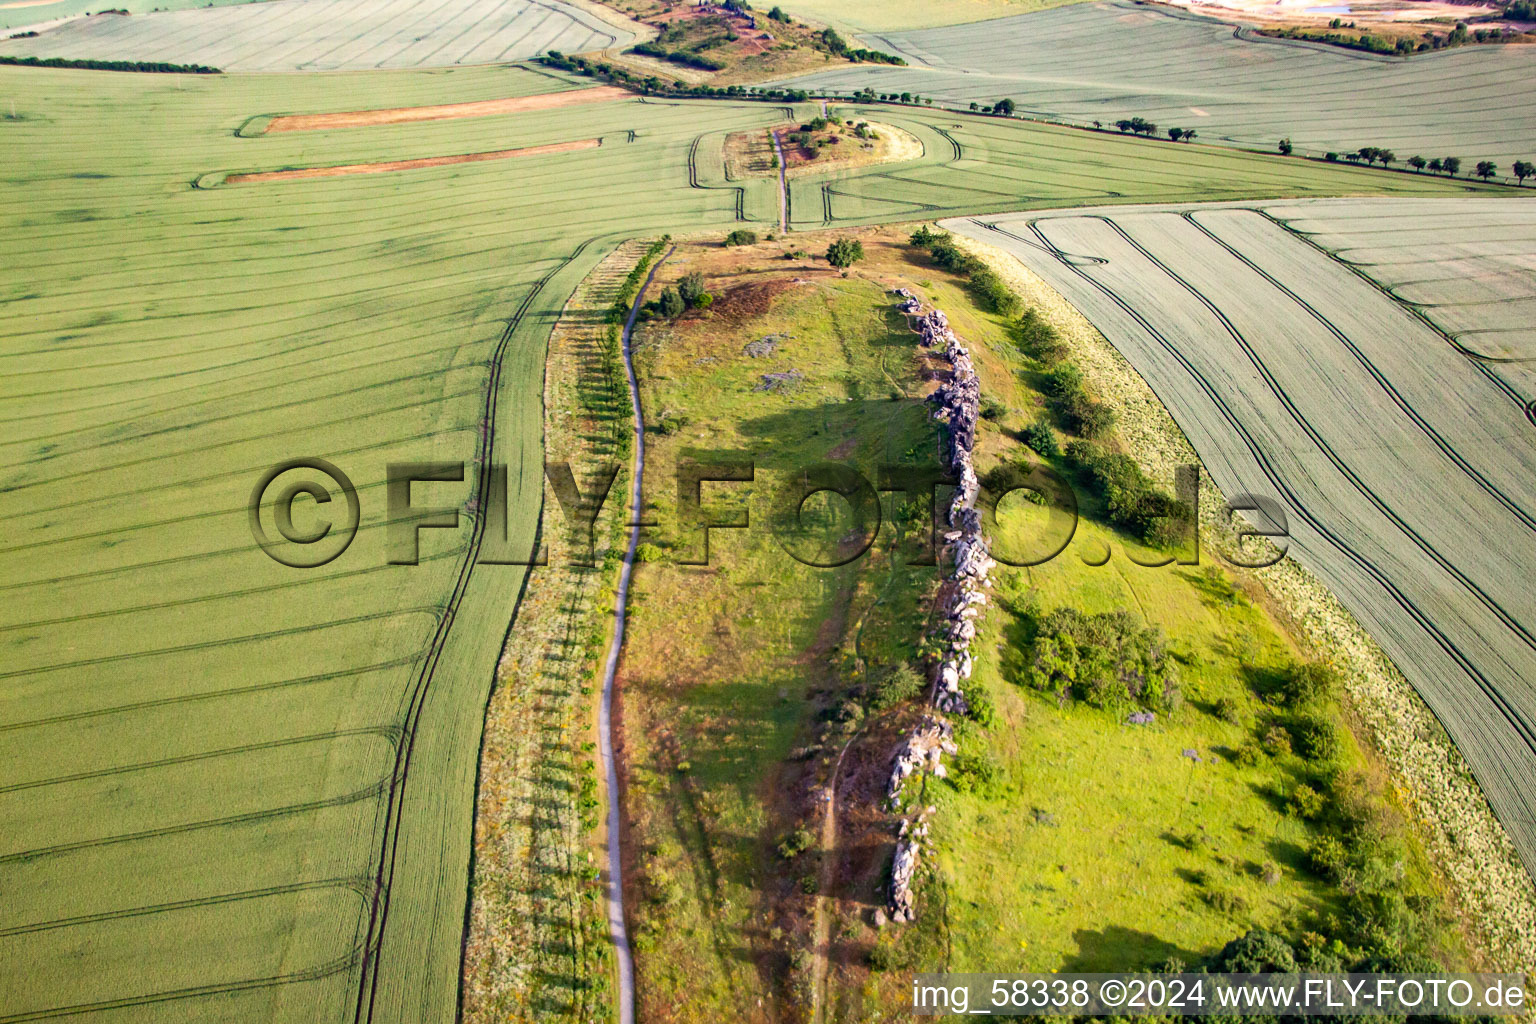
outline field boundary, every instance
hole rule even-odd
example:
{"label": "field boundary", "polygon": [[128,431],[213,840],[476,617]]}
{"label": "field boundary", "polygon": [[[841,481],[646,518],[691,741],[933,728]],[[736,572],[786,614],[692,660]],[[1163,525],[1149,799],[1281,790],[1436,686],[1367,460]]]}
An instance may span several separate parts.
{"label": "field boundary", "polygon": [[495,99],[429,105],[301,114],[259,114],[248,119],[236,132],[237,137],[252,138],[269,134],[402,124],[491,116],[552,109],[603,102],[633,100],[636,94],[616,86],[594,87]]}
{"label": "field boundary", "polygon": [[396,161],[246,172],[213,172],[195,178],[194,187],[200,189],[231,185],[334,177],[411,170],[496,160],[528,157],[598,148],[602,143],[602,137],[589,139],[504,150],[446,156],[418,158]]}

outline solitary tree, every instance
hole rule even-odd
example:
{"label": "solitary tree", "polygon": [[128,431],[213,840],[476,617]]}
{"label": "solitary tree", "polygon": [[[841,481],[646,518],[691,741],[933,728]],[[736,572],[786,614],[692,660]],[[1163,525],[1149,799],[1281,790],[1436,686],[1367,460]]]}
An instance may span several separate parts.
{"label": "solitary tree", "polygon": [[1177,127],[1172,127],[1167,130],[1167,133],[1171,141],[1178,142],[1184,137],[1184,129]]}
{"label": "solitary tree", "polygon": [[1428,170],[1434,173],[1440,173],[1442,170],[1442,163],[1440,158],[1432,158],[1428,164]]}
{"label": "solitary tree", "polygon": [[975,111],[979,110],[979,104],[973,101],[969,103],[969,108],[971,111]]}
{"label": "solitary tree", "polygon": [[826,254],[827,261],[834,267],[841,269],[846,269],[856,262],[863,259],[865,255],[861,240],[850,238],[841,238],[832,242]]}
{"label": "solitary tree", "polygon": [[1417,172],[1422,172],[1428,162],[1421,156],[1415,155],[1409,158],[1408,163]]}
{"label": "solitary tree", "polygon": [[1525,178],[1536,173],[1536,165],[1529,161],[1515,161],[1512,170],[1518,181],[1522,185]]}
{"label": "solitary tree", "polygon": [[1012,116],[1015,111],[1015,102],[1010,98],[1003,98],[996,102],[992,109],[994,113],[1008,116]]}
{"label": "solitary tree", "polygon": [[701,296],[705,294],[703,275],[698,272],[691,272],[683,277],[679,282],[677,288],[679,296],[687,306],[696,306]]}
{"label": "solitary tree", "polygon": [[677,289],[669,286],[662,291],[659,302],[659,308],[662,315],[670,319],[681,315],[687,307],[687,305]]}
{"label": "solitary tree", "polygon": [[1486,180],[1490,179],[1497,171],[1497,167],[1494,161],[1479,161],[1476,167],[1476,174]]}
{"label": "solitary tree", "polygon": [[1452,156],[1443,158],[1442,165],[1447,174],[1454,177],[1459,172],[1461,165],[1461,158]]}
{"label": "solitary tree", "polygon": [[1192,141],[1197,135],[1197,130],[1193,129],[1185,129],[1183,135],[1183,141],[1188,142]]}
{"label": "solitary tree", "polygon": [[1281,155],[1291,155],[1293,148],[1291,140],[1287,137],[1280,140],[1278,144],[1278,150]]}

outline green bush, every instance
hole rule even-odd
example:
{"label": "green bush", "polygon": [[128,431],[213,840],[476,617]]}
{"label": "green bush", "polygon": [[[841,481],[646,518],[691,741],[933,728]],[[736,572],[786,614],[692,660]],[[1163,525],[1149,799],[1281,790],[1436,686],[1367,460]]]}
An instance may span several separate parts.
{"label": "green bush", "polygon": [[984,728],[990,728],[996,721],[996,705],[991,695],[973,682],[965,692],[969,718]]}
{"label": "green bush", "polygon": [[803,825],[800,825],[783,837],[777,847],[778,854],[785,860],[793,860],[812,847],[816,841],[813,833]]}
{"label": "green bush", "polygon": [[1348,853],[1340,840],[1333,835],[1322,835],[1314,838],[1307,851],[1307,858],[1310,868],[1322,877],[1336,881],[1348,861]]}
{"label": "green bush", "polygon": [[665,553],[660,547],[652,543],[641,543],[636,550],[636,559],[642,563],[652,563],[661,559]]}
{"label": "green bush", "polygon": [[1058,440],[1048,424],[1043,421],[1037,421],[1023,430],[1022,439],[1027,446],[1042,456],[1052,458],[1059,456],[1061,451]]}
{"label": "green bush", "polygon": [[1310,786],[1302,784],[1295,787],[1287,801],[1287,812],[1305,820],[1314,821],[1322,816],[1327,806],[1324,796]]}
{"label": "green bush", "polygon": [[659,299],[657,309],[661,316],[670,319],[680,316],[687,309],[687,304],[676,288],[669,286],[663,289]]}
{"label": "green bush", "polygon": [[1309,712],[1295,716],[1288,725],[1293,747],[1304,759],[1315,764],[1323,764],[1333,761],[1340,751],[1341,742],[1337,726],[1331,718],[1322,713]]}
{"label": "green bush", "polygon": [[1194,511],[1186,504],[1156,489],[1134,460],[1125,454],[1109,452],[1090,442],[1076,441],[1067,446],[1065,454],[1088,478],[1094,489],[1103,498],[1110,522],[1147,542],[1166,546],[1181,537],[1193,521]]}
{"label": "green bush", "polygon": [[1277,725],[1272,725],[1264,734],[1261,741],[1264,750],[1272,757],[1281,757],[1288,756],[1292,751],[1291,736],[1285,729]]}
{"label": "green bush", "polygon": [[724,246],[729,247],[751,245],[758,241],[758,237],[755,232],[742,228],[738,228],[729,233],[724,240]]}
{"label": "green bush", "polygon": [[839,238],[831,243],[826,254],[827,261],[834,267],[844,269],[865,258],[864,248],[860,240],[852,238]]}
{"label": "green bush", "polygon": [[688,306],[695,306],[702,295],[706,294],[703,276],[701,272],[689,272],[678,282],[677,289],[678,293]]}
{"label": "green bush", "polygon": [[921,675],[906,662],[902,662],[878,675],[868,686],[866,701],[871,711],[879,712],[920,695],[924,687],[924,681]]}
{"label": "green bush", "polygon": [[1001,770],[996,760],[989,751],[984,749],[972,752],[964,752],[956,756],[949,770],[949,780],[959,792],[984,794],[990,791],[1000,778]]}
{"label": "green bush", "polygon": [[1230,724],[1236,725],[1241,724],[1241,706],[1236,700],[1230,697],[1223,697],[1218,700],[1213,709],[1215,717]]}
{"label": "green bush", "polygon": [[1281,690],[1289,704],[1298,707],[1310,704],[1332,701],[1337,698],[1340,687],[1338,674],[1330,667],[1316,662],[1305,662],[1292,664],[1284,673]]}
{"label": "green bush", "polygon": [[1055,694],[1062,699],[1071,696],[1103,708],[1128,702],[1159,711],[1173,710],[1180,702],[1177,671],[1160,630],[1141,626],[1129,613],[1121,611],[1089,615],[1069,606],[1052,611],[1039,620],[1026,672],[1026,682],[1034,688]]}
{"label": "green bush", "polygon": [[1059,361],[1067,355],[1067,346],[1058,331],[1032,306],[1021,313],[1014,325],[1015,344],[1027,355],[1049,365]]}
{"label": "green bush", "polygon": [[1287,973],[1295,971],[1296,967],[1294,952],[1289,942],[1278,934],[1258,929],[1254,929],[1228,943],[1216,956],[1214,965],[1217,970],[1230,973]]}

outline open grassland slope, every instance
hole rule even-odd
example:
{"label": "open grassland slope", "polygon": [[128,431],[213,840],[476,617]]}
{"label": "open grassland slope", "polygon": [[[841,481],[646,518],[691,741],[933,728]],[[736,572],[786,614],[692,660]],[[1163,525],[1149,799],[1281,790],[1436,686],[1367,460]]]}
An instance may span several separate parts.
{"label": "open grassland slope", "polygon": [[[1462,752],[1530,872],[1536,864],[1536,833],[1528,779],[1536,768],[1536,641],[1529,635],[1536,615],[1529,586],[1536,436],[1526,414],[1530,379],[1510,374],[1513,367],[1468,355],[1370,281],[1323,253],[1276,219],[1308,222],[1312,206],[1298,203],[1269,208],[1122,209],[1099,214],[1023,215],[955,223],[958,230],[1007,249],[1079,307],[1147,379],[1172,413],[1224,493],[1266,495],[1280,502],[1289,519],[1291,554],[1328,584],[1402,670]],[[1371,218],[1393,212],[1392,204],[1322,204],[1310,226],[1346,237],[1386,227]],[[1467,200],[1434,212],[1509,226],[1509,237],[1520,237],[1526,218],[1520,202]],[[1472,274],[1452,290],[1466,296],[1501,276]],[[1508,880],[1489,866],[1491,893]],[[1439,830],[1460,831],[1458,821],[1434,819]],[[1515,307],[1493,303],[1479,308],[1485,315]],[[1496,848],[1480,855],[1484,865],[1499,863]],[[1518,316],[1496,320],[1505,330],[1521,325]],[[1373,241],[1387,246],[1393,234],[1378,230]]]}
{"label": "open grassland slope", "polygon": [[1352,152],[1365,144],[1391,148],[1401,161],[1414,154],[1495,160],[1502,165],[1536,155],[1536,117],[1526,100],[1526,87],[1536,66],[1536,47],[1483,45],[1400,59],[1235,33],[1230,25],[1114,0],[976,24],[872,38],[871,43],[905,58],[913,68],[854,67],[789,81],[789,85],[849,93],[869,87],[878,94],[910,92],[960,106],[1012,97],[1021,114],[1082,124],[1140,116],[1166,127],[1196,128],[1202,140],[1271,150],[1281,137],[1291,137],[1298,151],[1321,157],[1326,151]]}
{"label": "open grassland slope", "polygon": [[886,221],[899,217],[934,217],[959,208],[996,211],[1134,202],[1154,202],[1177,198],[1196,200],[1260,196],[1308,196],[1362,194],[1463,194],[1487,189],[1481,183],[1367,170],[1349,165],[1287,159],[1226,149],[1142,139],[1028,122],[909,107],[831,104],[828,109],[846,120],[886,122],[903,130],[921,143],[922,156],[902,163],[849,169],[828,175],[790,180],[790,221],[800,228]]}
{"label": "open grassland slope", "polygon": [[[474,782],[486,693],[525,570],[477,560],[527,556],[542,495],[541,392],[546,333],[572,288],[625,230],[734,221],[738,193],[691,187],[688,165],[703,118],[720,117],[722,134],[776,115],[769,107],[678,107],[622,102],[498,117],[240,139],[234,130],[255,112],[382,108],[425,99],[478,99],[548,79],[504,69],[421,75],[197,79],[18,70],[0,73],[19,116],[4,120],[1,299],[0,518],[6,523],[0,745],[0,958],[8,965],[0,1018],[111,1006],[141,1018],[167,1012],[201,1020],[433,1020],[452,1015],[457,996]],[[286,568],[253,544],[246,505],[262,472],[287,458],[327,458],[356,482],[362,526],[348,551],[317,570]],[[576,124],[613,142],[579,152],[352,177],[198,190],[190,184],[203,170],[417,157],[567,139]],[[388,565],[386,462],[467,460],[464,481],[415,484],[414,502],[459,510],[457,530],[424,531],[418,565]],[[322,479],[334,500],[326,508],[299,497],[295,530],[346,520],[336,484]],[[507,464],[507,540],[487,515],[498,490],[481,465]]]}
{"label": "open grassland slope", "polygon": [[[910,970],[1102,970],[1155,967],[1173,958],[1196,967],[1251,926],[1293,937],[1313,928],[1357,956],[1359,939],[1329,919],[1352,914],[1351,897],[1307,856],[1334,826],[1292,802],[1331,771],[1396,842],[1394,887],[1425,903],[1423,942],[1448,964],[1464,963],[1461,941],[1441,915],[1423,850],[1401,830],[1380,770],[1344,731],[1337,706],[1288,707],[1274,690],[1298,654],[1262,603],[1213,565],[1138,565],[1167,557],[1108,523],[1102,494],[1080,487],[1082,519],[1061,556],[1028,568],[1001,568],[976,640],[970,716],[953,715],[960,751],[947,778],[908,783],[905,815],[936,806],[915,923],[879,926],[899,817],[884,808],[893,750],[926,705],[924,633],[942,572],[912,563],[925,523],[921,502],[891,494],[870,553],[838,567],[810,568],[784,550],[771,505],[788,469],[830,459],[871,475],[881,462],[936,466],[938,434],[916,401],[945,371],[922,352],[887,289],[901,285],[947,312],[985,382],[976,456],[980,473],[1042,460],[1081,486],[1061,451],[1042,459],[1020,443],[1027,430],[1075,440],[1052,423],[1042,364],[1022,353],[1011,317],[984,310],[965,281],[906,243],[907,230],[861,229],[866,258],[841,277],[819,259],[785,259],[799,247],[824,251],[832,231],[725,250],[710,243],[680,247],[661,284],[700,274],[711,303],[644,326],[638,349],[652,473],[646,558],[637,571],[623,685],[631,910],[642,1020],[881,1020],[910,1006]],[[1096,706],[1031,684],[1040,623],[1062,607],[1160,629],[1183,697],[1134,725],[1124,698]],[[750,511],[748,529],[712,531],[708,565],[678,564],[703,554],[698,534],[678,515],[671,469],[682,460],[757,457],[753,481],[705,484],[704,505],[715,522]],[[1014,497],[988,528],[995,551],[1015,560],[1038,548],[1043,511]],[[810,503],[806,515],[825,554],[851,555],[863,540],[842,502]],[[1269,736],[1300,711],[1329,721],[1331,768]]]}
{"label": "open grassland slope", "polygon": [[6,40],[0,46],[5,55],[114,60],[138,60],[207,65],[230,71],[322,71],[488,64],[529,58],[551,49],[574,53],[626,45],[634,36],[583,9],[560,0],[449,0],[445,3],[405,0],[274,0],[270,2],[125,15],[111,13],[67,21],[30,38]]}

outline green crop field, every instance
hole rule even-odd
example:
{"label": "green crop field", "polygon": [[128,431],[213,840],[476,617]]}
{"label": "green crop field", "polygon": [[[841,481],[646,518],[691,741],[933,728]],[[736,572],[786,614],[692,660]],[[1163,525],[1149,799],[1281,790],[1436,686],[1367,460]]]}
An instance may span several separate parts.
{"label": "green crop field", "polygon": [[[5,599],[0,830],[0,944],[7,967],[0,1018],[97,1006],[149,1007],[168,998],[198,1020],[341,1019],[362,999],[375,1020],[435,1020],[456,998],[474,779],[485,696],[525,570],[474,562],[494,545],[475,462],[487,458],[510,465],[510,550],[527,555],[541,495],[540,374],[548,326],[577,282],[620,237],[653,225],[734,220],[735,192],[691,189],[685,167],[700,110],[621,101],[568,112],[240,140],[233,130],[256,112],[392,105],[413,99],[527,91],[547,78],[501,69],[441,76],[204,79],[9,70],[2,77],[21,118],[6,122],[3,282]],[[329,566],[305,571],[276,564],[252,545],[246,501],[266,467],[305,455],[329,459],[356,481],[363,516],[355,544]],[[575,153],[396,174],[193,190],[202,171],[480,150],[599,135],[604,146]],[[419,566],[386,565],[384,465],[402,461],[470,460],[466,483],[416,484],[416,501],[466,509],[458,530],[424,532]],[[748,125],[776,112],[751,106],[713,115]],[[601,190],[573,192],[570,181],[602,181]]]}
{"label": "green crop field", "polygon": [[1075,2],[1081,0],[787,0],[779,6],[792,15],[835,27],[846,32],[866,34],[868,45],[879,46],[882,40],[880,33],[896,32],[996,19]]}
{"label": "green crop field", "polygon": [[[0,223],[9,239],[0,260],[1,518],[6,522],[0,744],[0,1020],[111,1010],[118,1019],[431,1021],[451,1015],[457,996],[477,757],[491,676],[524,580],[524,569],[483,559],[527,554],[539,520],[543,348],[552,323],[580,279],[623,238],[777,219],[773,181],[726,182],[719,152],[726,133],[775,124],[786,112],[769,104],[632,101],[427,123],[239,137],[251,117],[486,99],[571,87],[571,81],[523,68],[309,76],[177,76],[0,68]],[[1465,190],[1468,185],[997,122],[953,130],[955,114],[916,111],[903,119],[931,145],[916,164],[838,178],[826,211],[815,182],[795,182],[796,224],[1141,198]],[[319,569],[280,566],[254,545],[247,506],[268,467],[303,457],[329,460],[356,482],[361,518],[355,544]],[[411,521],[386,513],[387,463],[463,460],[465,480],[416,484],[415,505],[457,509],[458,528],[423,530],[419,565],[388,565],[389,535]],[[223,174],[477,153],[595,139],[602,145],[580,151],[378,174],[221,186]],[[293,528],[344,535],[344,500],[304,504]],[[495,463],[508,465],[508,523],[488,522]],[[1053,160],[1068,148],[1090,177]]]}
{"label": "green crop field", "polygon": [[1407,195],[1468,193],[1484,188],[1480,183],[1418,175],[1377,173],[1349,165],[1270,157],[1227,149],[1095,133],[1038,123],[955,115],[949,112],[884,105],[834,105],[830,109],[849,117],[889,122],[917,136],[925,146],[922,158],[901,165],[862,167],[821,178],[791,180],[790,205],[792,225],[809,228],[941,216],[957,208],[997,211],[1156,201],[1161,197],[1213,200],[1260,195],[1281,196],[1338,195],[1364,192]]}
{"label": "green crop field", "polygon": [[424,22],[420,0],[398,0],[360,5],[315,4],[301,0],[270,0],[260,3],[128,15],[106,13],[45,28],[35,37],[10,39],[1,48],[6,56],[145,61],[203,65],[238,71],[335,71],[488,64],[530,58],[551,49],[577,53],[625,45],[634,37],[587,11],[559,0],[449,0],[432,8],[430,22]]}
{"label": "green crop field", "polygon": [[1195,128],[1203,140],[1272,151],[1281,137],[1291,138],[1298,152],[1322,157],[1326,151],[1352,152],[1365,145],[1392,148],[1400,162],[1417,153],[1430,157],[1453,155],[1469,161],[1496,159],[1505,175],[1514,159],[1536,159],[1536,137],[1521,88],[1536,68],[1536,48],[1515,45],[1464,47],[1401,59],[1247,35],[1224,23],[1120,0],[1069,6],[995,21],[873,37],[870,44],[903,56],[912,67],[856,66],[790,80],[788,84],[849,94],[868,87],[877,93],[910,92],[958,107],[1012,98],[1021,114],[1081,124],[1142,116],[1161,126]]}

